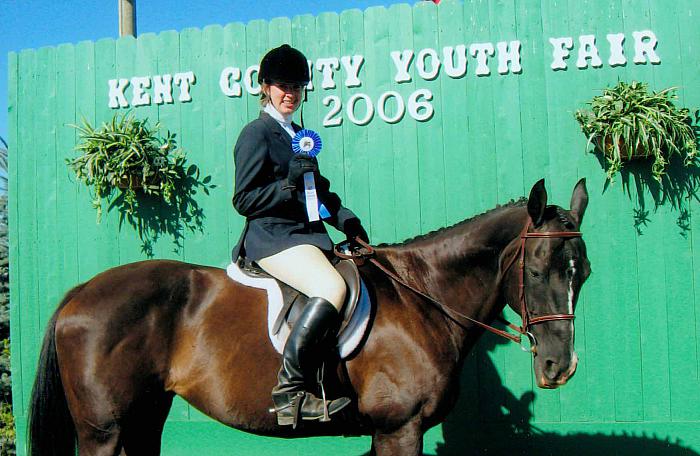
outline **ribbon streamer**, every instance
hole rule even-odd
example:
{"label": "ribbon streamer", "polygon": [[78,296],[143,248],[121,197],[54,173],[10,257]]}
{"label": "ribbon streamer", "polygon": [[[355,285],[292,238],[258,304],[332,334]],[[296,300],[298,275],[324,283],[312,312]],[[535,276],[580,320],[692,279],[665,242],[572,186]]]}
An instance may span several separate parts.
{"label": "ribbon streamer", "polygon": [[[305,202],[307,210],[307,214],[309,221],[316,221],[330,217],[330,213],[327,209],[318,199],[313,173],[304,173]],[[320,136],[315,131],[307,129],[303,129],[296,133],[292,141],[292,148],[295,153],[304,153],[311,157],[315,157],[320,153],[322,146],[322,142]]]}

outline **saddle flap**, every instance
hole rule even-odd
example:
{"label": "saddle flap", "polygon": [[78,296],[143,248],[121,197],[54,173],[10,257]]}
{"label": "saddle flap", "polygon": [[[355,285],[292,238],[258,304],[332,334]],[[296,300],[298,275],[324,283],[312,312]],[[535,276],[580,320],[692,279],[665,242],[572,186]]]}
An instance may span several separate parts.
{"label": "saddle flap", "polygon": [[356,308],[360,292],[360,280],[359,271],[356,264],[351,260],[340,260],[335,266],[336,269],[344,279],[347,289],[346,298],[341,312],[342,318],[342,323],[340,329],[341,332],[347,325]]}
{"label": "saddle flap", "polygon": [[[266,290],[268,297],[268,329],[270,340],[278,353],[282,353],[283,348],[290,330],[307,301],[306,296],[285,284],[273,278],[250,262],[239,260],[227,266],[227,275],[235,281],[243,285]],[[372,304],[367,290],[359,275],[357,268],[352,261],[343,261],[336,265],[347,286],[346,301],[341,313],[343,320],[338,336],[338,348],[341,359],[345,359],[355,353],[362,341],[369,324],[372,312]]]}

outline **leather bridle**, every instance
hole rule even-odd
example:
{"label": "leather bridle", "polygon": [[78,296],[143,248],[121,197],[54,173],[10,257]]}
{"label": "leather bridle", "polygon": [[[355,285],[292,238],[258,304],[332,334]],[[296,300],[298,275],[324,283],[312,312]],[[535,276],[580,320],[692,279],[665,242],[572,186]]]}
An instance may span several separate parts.
{"label": "leather bridle", "polygon": [[501,280],[519,257],[518,286],[518,297],[522,322],[521,326],[514,325],[502,317],[498,318],[512,329],[520,333],[515,335],[472,318],[451,308],[411,285],[377,261],[374,257],[375,252],[373,248],[359,238],[355,238],[355,242],[362,246],[361,250],[348,253],[341,252],[336,245],[335,254],[345,259],[351,259],[360,265],[367,259],[393,280],[429,301],[460,326],[466,329],[462,321],[465,320],[477,325],[484,329],[522,345],[522,335],[526,336],[530,343],[530,348],[525,350],[535,352],[537,342],[534,335],[530,331],[531,326],[549,321],[574,320],[575,314],[552,314],[534,317],[530,316],[525,295],[524,276],[526,240],[533,238],[569,238],[582,237],[582,232],[575,231],[529,232],[532,221],[528,217],[528,221],[519,236],[519,247],[512,256],[505,263],[505,267],[501,271]]}
{"label": "leather bridle", "polygon": [[[516,258],[519,258],[518,267],[518,293],[519,305],[521,314],[522,326],[516,326],[501,317],[499,317],[505,324],[523,335],[527,336],[530,342],[530,351],[534,351],[537,343],[535,337],[530,331],[530,326],[550,321],[571,320],[575,318],[575,314],[552,314],[535,317],[531,317],[529,312],[525,295],[524,273],[525,265],[525,248],[526,240],[532,238],[571,238],[582,237],[582,232],[576,231],[529,232],[531,221],[528,217],[528,221],[520,235],[520,245],[518,250],[514,256],[508,261],[506,266],[502,271],[503,276],[510,269]],[[517,340],[510,338],[522,345],[520,336],[516,336]]]}

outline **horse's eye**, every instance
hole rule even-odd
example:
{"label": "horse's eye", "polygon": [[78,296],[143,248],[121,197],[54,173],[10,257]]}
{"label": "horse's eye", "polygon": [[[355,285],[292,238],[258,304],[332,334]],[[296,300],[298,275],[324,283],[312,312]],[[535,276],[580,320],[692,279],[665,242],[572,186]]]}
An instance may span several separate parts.
{"label": "horse's eye", "polygon": [[542,274],[538,271],[534,270],[531,269],[530,271],[529,269],[529,273],[531,277],[537,279],[541,278]]}

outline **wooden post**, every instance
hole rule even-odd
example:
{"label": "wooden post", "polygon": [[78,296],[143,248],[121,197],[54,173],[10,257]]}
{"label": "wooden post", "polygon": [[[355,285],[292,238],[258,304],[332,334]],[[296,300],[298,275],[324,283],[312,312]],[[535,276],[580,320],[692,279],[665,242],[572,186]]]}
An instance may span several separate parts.
{"label": "wooden post", "polygon": [[136,0],[118,0],[119,10],[119,36],[136,36]]}

